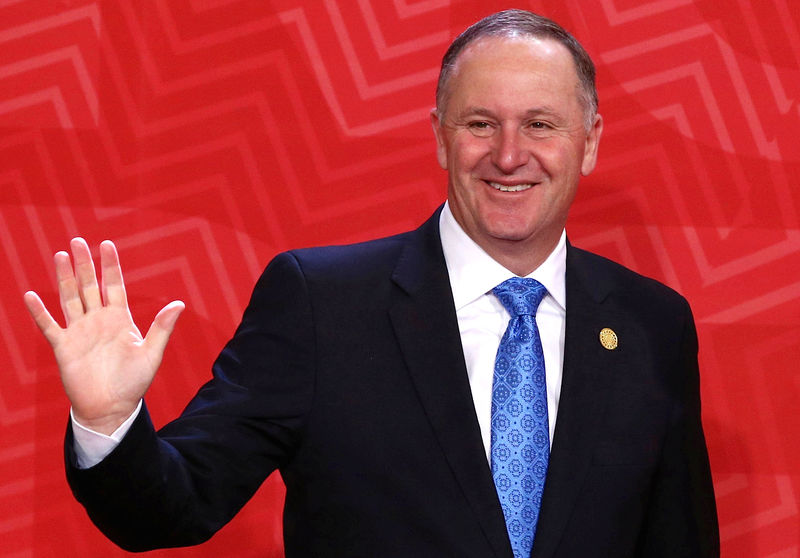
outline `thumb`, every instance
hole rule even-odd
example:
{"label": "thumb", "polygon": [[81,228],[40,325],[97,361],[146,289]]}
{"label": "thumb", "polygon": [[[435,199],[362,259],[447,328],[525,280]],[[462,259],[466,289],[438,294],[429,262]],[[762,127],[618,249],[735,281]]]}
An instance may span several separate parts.
{"label": "thumb", "polygon": [[185,304],[181,301],[173,301],[160,310],[154,319],[144,339],[144,343],[151,352],[158,356],[159,361],[165,350],[168,341],[173,331],[178,318],[185,308]]}

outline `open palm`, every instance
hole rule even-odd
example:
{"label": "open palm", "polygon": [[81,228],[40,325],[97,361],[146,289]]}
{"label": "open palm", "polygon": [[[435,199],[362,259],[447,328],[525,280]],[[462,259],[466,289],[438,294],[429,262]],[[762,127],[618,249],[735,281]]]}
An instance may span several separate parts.
{"label": "open palm", "polygon": [[25,302],[37,325],[53,348],[65,390],[70,401],[75,419],[85,427],[109,435],[132,413],[150,385],[160,364],[168,339],[184,306],[181,301],[174,301],[164,307],[156,316],[146,336],[142,337],[130,314],[117,252],[113,242],[105,241],[100,246],[102,286],[98,284],[89,247],[83,239],[75,238],[70,242],[75,269],[67,252],[58,252],[54,257],[60,301],[66,324],[65,328],[60,327],[35,292],[25,292]]}

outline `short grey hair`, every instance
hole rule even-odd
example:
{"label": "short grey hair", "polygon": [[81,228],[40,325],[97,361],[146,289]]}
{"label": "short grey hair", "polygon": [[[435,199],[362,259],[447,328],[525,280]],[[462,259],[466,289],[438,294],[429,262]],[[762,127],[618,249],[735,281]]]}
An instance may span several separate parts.
{"label": "short grey hair", "polygon": [[557,23],[547,18],[525,10],[511,9],[495,13],[475,23],[465,30],[451,43],[442,60],[436,91],[436,101],[437,111],[443,112],[449,95],[447,84],[455,68],[458,56],[467,46],[480,39],[487,37],[515,38],[528,36],[540,39],[551,39],[563,45],[570,53],[574,61],[579,81],[579,98],[584,108],[586,129],[590,129],[598,108],[598,98],[595,81],[596,72],[594,64],[587,52],[575,38]]}

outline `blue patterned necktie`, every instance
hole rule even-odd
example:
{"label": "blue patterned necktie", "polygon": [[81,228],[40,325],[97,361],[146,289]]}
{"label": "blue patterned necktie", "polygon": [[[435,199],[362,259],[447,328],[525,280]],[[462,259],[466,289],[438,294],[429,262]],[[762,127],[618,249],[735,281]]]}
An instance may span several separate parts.
{"label": "blue patterned necktie", "polygon": [[536,310],[547,291],[544,286],[532,279],[515,277],[500,284],[492,291],[511,315],[507,329],[500,342],[495,363],[491,411],[491,467],[515,558],[529,558],[535,535],[549,457],[549,433],[546,384],[543,351],[535,317]]}

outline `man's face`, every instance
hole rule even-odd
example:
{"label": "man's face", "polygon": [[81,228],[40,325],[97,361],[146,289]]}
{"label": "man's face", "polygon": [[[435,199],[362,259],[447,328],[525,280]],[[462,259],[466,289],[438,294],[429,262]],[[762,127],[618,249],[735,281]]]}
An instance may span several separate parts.
{"label": "man's face", "polygon": [[597,148],[603,122],[598,115],[587,132],[585,125],[584,109],[578,95],[578,79],[573,60],[567,49],[555,41],[530,38],[490,38],[479,39],[460,54],[447,86],[446,105],[442,112],[432,111],[432,122],[437,142],[438,162],[449,173],[448,198],[456,220],[474,241],[501,263],[512,253],[541,254],[537,266],[555,246],[565,224],[569,207],[575,195],[580,176],[589,174],[595,166]]}

